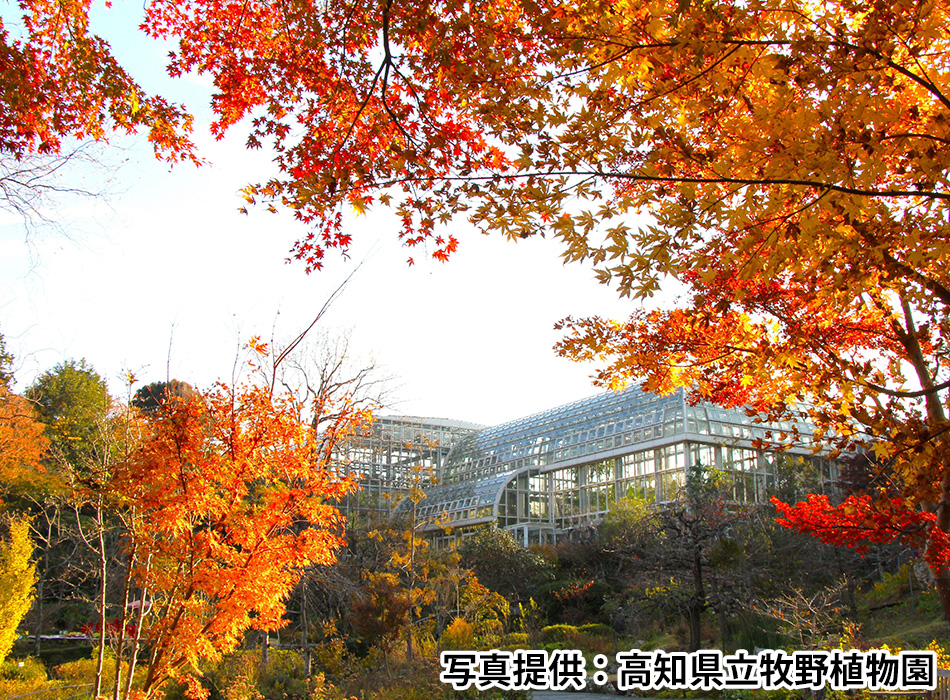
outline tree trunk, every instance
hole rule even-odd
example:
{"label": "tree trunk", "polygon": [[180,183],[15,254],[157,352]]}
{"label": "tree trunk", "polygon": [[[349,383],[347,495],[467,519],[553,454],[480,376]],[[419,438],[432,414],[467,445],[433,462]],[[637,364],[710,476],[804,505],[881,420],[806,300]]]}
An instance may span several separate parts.
{"label": "tree trunk", "polygon": [[407,662],[412,663],[414,657],[412,636],[413,614],[414,561],[415,551],[415,531],[417,519],[417,501],[413,499],[411,527],[409,533],[409,551],[407,596],[408,616],[408,620],[406,630],[406,656]]}
{"label": "tree trunk", "polygon": [[[131,695],[132,685],[141,643],[141,638],[143,625],[146,612],[146,602],[148,594],[148,590],[143,583],[139,599],[139,607],[136,615],[135,632],[130,651],[130,661],[127,673],[124,695],[125,700]],[[150,571],[151,557],[151,552],[146,557],[144,568],[144,577],[146,581]],[[134,548],[131,555],[134,558]]]}
{"label": "tree trunk", "polygon": [[119,618],[119,628],[117,632],[118,636],[115,652],[115,681],[113,691],[113,700],[119,700],[122,683],[122,659],[124,651],[125,635],[127,623],[130,590],[132,582],[133,566],[134,557],[130,556],[123,588]]}
{"label": "tree trunk", "polygon": [[[950,443],[943,429],[947,421],[947,415],[933,380],[933,377],[917,340],[917,332],[911,308],[906,300],[902,300],[905,323],[904,328],[898,328],[899,324],[895,324],[898,337],[906,349],[921,386],[927,392],[925,396],[928,421],[931,428],[940,431],[938,439],[942,450],[942,471],[940,483],[941,499],[937,504],[923,504],[925,509],[936,513],[936,521],[932,527],[937,528],[944,532],[950,532]],[[950,623],[950,571],[931,567],[937,591],[946,622]]]}
{"label": "tree trunk", "polygon": [[48,549],[44,549],[42,560],[43,563],[37,579],[36,590],[37,612],[37,618],[34,636],[34,655],[39,659],[42,648],[41,639],[44,617],[44,602],[45,598],[44,585],[48,563]]}
{"label": "tree trunk", "polygon": [[309,636],[309,630],[307,590],[307,584],[308,580],[306,574],[301,579],[301,630],[302,646],[304,655],[305,671],[305,676],[309,681],[312,676],[312,657]]}
{"label": "tree trunk", "polygon": [[723,653],[727,653],[729,650],[728,648],[731,641],[731,632],[727,615],[724,608],[721,606],[716,610],[720,629],[721,647]]}
{"label": "tree trunk", "polygon": [[702,554],[700,546],[694,542],[693,558],[694,597],[688,604],[687,616],[690,636],[689,651],[694,652],[700,650],[701,640],[701,616],[706,606],[706,598],[703,579]]}
{"label": "tree trunk", "polygon": [[[36,588],[37,619],[34,637],[34,655],[39,659],[42,649],[42,636],[45,614],[45,585],[49,564],[49,553],[52,546],[52,539],[53,523],[47,509],[48,503],[41,504],[36,502],[43,510],[46,521],[46,528],[43,534],[37,529],[38,539],[42,546],[42,556],[37,579]],[[54,504],[57,514],[59,506]]]}
{"label": "tree trunk", "polygon": [[934,581],[944,615],[946,620],[950,623],[950,570],[945,569],[939,571],[931,569],[933,575]]}
{"label": "tree trunk", "polygon": [[101,495],[96,510],[97,541],[99,550],[100,581],[99,600],[99,621],[100,627],[98,645],[98,654],[93,697],[98,698],[101,693],[104,667],[107,625],[107,609],[106,605],[107,585],[107,559],[104,538],[104,525]]}
{"label": "tree trunk", "polygon": [[130,653],[130,661],[126,679],[125,693],[123,697],[127,700],[131,693],[141,640],[141,633],[144,620],[147,592],[147,588],[143,588],[139,602],[139,607],[136,624],[136,630]]}
{"label": "tree trunk", "polygon": [[686,615],[690,637],[688,651],[693,652],[698,651],[700,647],[701,631],[701,611],[697,601],[694,600],[689,603]]}

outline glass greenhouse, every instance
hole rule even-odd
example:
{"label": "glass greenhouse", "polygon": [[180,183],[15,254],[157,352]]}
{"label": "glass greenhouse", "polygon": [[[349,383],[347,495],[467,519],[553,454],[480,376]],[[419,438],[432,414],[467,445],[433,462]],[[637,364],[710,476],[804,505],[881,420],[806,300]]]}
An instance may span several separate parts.
{"label": "glass greenhouse", "polygon": [[[605,393],[494,427],[483,428],[450,420],[381,418],[366,437],[362,454],[368,457],[356,471],[364,474],[364,492],[391,495],[409,488],[408,477],[425,473],[435,475],[425,486],[426,498],[419,503],[419,514],[428,521],[427,528],[438,541],[465,537],[475,526],[495,522],[525,544],[550,543],[570,536],[572,531],[603,518],[615,501],[632,495],[662,503],[673,498],[684,483],[688,466],[699,464],[716,468],[726,474],[736,501],[764,502],[787,474],[807,469],[815,480],[826,483],[837,478],[835,463],[802,444],[795,444],[790,436],[811,434],[806,422],[769,425],[757,423],[742,409],[726,409],[707,403],[690,405],[683,390],[661,397],[632,387],[624,391]],[[762,444],[784,441],[786,450],[763,449]]]}
{"label": "glass greenhouse", "polygon": [[485,426],[451,420],[411,417],[377,417],[367,429],[348,440],[343,448],[337,451],[337,460],[343,470],[358,477],[361,488],[351,494],[339,505],[346,514],[363,513],[389,513],[413,486],[426,489],[433,485],[442,471],[447,456],[460,440]]}

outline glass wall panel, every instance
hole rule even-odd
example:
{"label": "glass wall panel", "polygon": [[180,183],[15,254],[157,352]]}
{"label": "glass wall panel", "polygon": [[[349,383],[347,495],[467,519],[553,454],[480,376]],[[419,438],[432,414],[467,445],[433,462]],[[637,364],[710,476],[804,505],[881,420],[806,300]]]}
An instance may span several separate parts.
{"label": "glass wall panel", "polygon": [[721,463],[719,453],[721,448],[717,445],[710,445],[695,443],[691,443],[690,447],[692,466],[700,466],[708,468],[717,469]]}
{"label": "glass wall panel", "polygon": [[637,452],[620,458],[620,478],[623,479],[642,476],[655,472],[655,455],[654,450],[650,449]]}

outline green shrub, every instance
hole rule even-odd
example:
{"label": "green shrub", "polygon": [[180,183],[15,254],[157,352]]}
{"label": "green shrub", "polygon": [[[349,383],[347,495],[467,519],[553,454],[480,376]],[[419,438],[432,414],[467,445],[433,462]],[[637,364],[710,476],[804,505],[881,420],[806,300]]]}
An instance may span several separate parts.
{"label": "green shrub", "polygon": [[528,648],[529,642],[529,635],[524,632],[513,632],[506,635],[503,641],[507,648],[512,649],[523,648]]}
{"label": "green shrub", "polygon": [[565,624],[557,624],[544,627],[541,630],[541,639],[546,642],[561,641],[576,640],[579,634],[579,630],[576,626]]}
{"label": "green shrub", "polygon": [[871,607],[890,602],[897,602],[909,592],[911,571],[910,566],[906,563],[894,574],[884,573],[881,581],[875,583],[873,587],[867,594],[867,601]]}
{"label": "green shrub", "polygon": [[260,671],[256,686],[263,696],[269,700],[307,700],[309,694],[304,660],[299,653],[288,650],[270,650],[268,664]]}
{"label": "green shrub", "polygon": [[541,638],[547,650],[552,644],[560,644],[559,648],[580,649],[588,652],[609,654],[616,651],[615,633],[609,625],[593,623],[577,627],[565,624],[553,625],[541,629]]}
{"label": "green shrub", "polygon": [[91,682],[71,680],[48,680],[47,671],[40,660],[32,658],[23,659],[10,660],[0,665],[0,698],[29,698],[29,700],[75,700],[80,697],[84,698],[92,686]]}
{"label": "green shrub", "polygon": [[[98,661],[98,659],[94,651],[92,656],[58,665],[53,668],[51,674],[54,678],[72,682],[93,682],[95,678]],[[110,656],[106,656],[104,660],[103,671],[104,676],[112,676],[106,670],[113,668],[114,662]]]}
{"label": "green shrub", "polygon": [[538,603],[549,621],[553,623],[582,624],[590,622],[601,622],[606,621],[604,609],[605,603],[611,592],[610,586],[603,581],[591,580],[584,581],[560,580],[540,587],[537,592]]}
{"label": "green shrub", "polygon": [[312,647],[311,652],[313,666],[332,678],[340,678],[344,676],[354,661],[343,639],[339,637],[334,637],[325,639]]}
{"label": "green shrub", "polygon": [[[60,680],[67,685],[88,685],[92,687],[95,681],[98,664],[98,655],[96,650],[92,650],[88,657],[57,665],[52,668],[50,674],[54,679]],[[103,661],[102,684],[103,694],[111,695],[115,677],[115,660],[108,649]],[[124,683],[128,669],[128,662],[122,662],[122,683]],[[142,666],[137,669],[136,675],[141,681]]]}
{"label": "green shrub", "polygon": [[[209,700],[308,700],[311,696],[311,690],[308,686],[304,659],[298,652],[287,650],[269,650],[267,665],[262,664],[260,650],[243,650],[228,655],[204,675],[202,682],[210,691]],[[323,676],[319,681],[323,685]]]}
{"label": "green shrub", "polygon": [[477,633],[474,643],[476,647],[485,649],[495,647],[499,644],[502,637],[504,628],[503,623],[499,620],[484,620],[477,624]]}
{"label": "green shrub", "polygon": [[5,663],[0,663],[0,679],[7,680],[31,681],[40,680],[45,681],[48,679],[46,669],[40,660],[31,657],[14,660],[9,658]]}
{"label": "green shrub", "polygon": [[8,679],[0,678],[0,698],[28,698],[28,700],[63,700],[76,695],[77,689],[57,687],[63,684],[42,679],[25,680],[17,679]]}

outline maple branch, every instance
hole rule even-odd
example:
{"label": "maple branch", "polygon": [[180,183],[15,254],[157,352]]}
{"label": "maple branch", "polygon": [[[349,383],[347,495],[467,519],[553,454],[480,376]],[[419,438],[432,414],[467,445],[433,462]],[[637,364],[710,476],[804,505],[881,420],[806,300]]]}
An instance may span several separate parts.
{"label": "maple branch", "polygon": [[937,86],[933,81],[924,76],[920,76],[909,69],[897,63],[891,58],[887,56],[880,51],[869,47],[863,47],[843,41],[834,41],[831,45],[839,45],[850,49],[856,53],[869,55],[876,58],[902,75],[919,84],[932,94],[943,104],[945,108],[950,109],[950,100]]}
{"label": "maple branch", "polygon": [[341,50],[340,55],[342,60],[346,55],[346,47],[347,33],[349,30],[352,18],[357,8],[360,4],[360,0],[354,0],[353,4],[350,7],[343,22],[343,29],[340,44]]}
{"label": "maple branch", "polygon": [[863,54],[875,57],[906,77],[918,83],[934,95],[943,103],[945,107],[950,108],[950,102],[937,87],[934,83],[918,76],[908,69],[898,64],[878,50],[853,44],[847,41],[843,41],[839,38],[845,33],[840,26],[836,27],[836,31],[819,23],[812,18],[807,16],[802,12],[797,10],[790,13],[803,19],[813,26],[816,30],[823,33],[829,38],[829,46],[841,46],[859,54]]}
{"label": "maple branch", "polygon": [[905,133],[898,133],[887,135],[882,135],[880,138],[884,140],[900,138],[918,138],[934,140],[935,141],[946,144],[950,144],[950,139],[946,139],[930,134],[926,134],[910,132]]}
{"label": "maple branch", "polygon": [[903,391],[891,389],[862,380],[855,378],[856,383],[877,392],[897,398],[917,398],[938,393],[950,387],[950,380],[941,383],[928,388],[915,391]]}
{"label": "maple branch", "polygon": [[387,57],[384,63],[385,70],[383,74],[381,95],[382,105],[389,116],[393,124],[403,136],[406,141],[406,145],[409,146],[417,142],[412,136],[411,137],[402,125],[400,120],[393,111],[387,98],[388,78],[390,68],[393,64],[387,50]]}
{"label": "maple branch", "polygon": [[[916,198],[930,198],[950,201],[950,192],[929,192],[921,190],[886,190],[864,189],[820,181],[790,178],[744,178],[732,177],[668,176],[633,173],[607,172],[599,170],[564,169],[562,170],[534,171],[500,174],[442,176],[436,179],[445,182],[459,182],[492,183],[501,179],[512,180],[534,177],[541,179],[552,177],[592,177],[607,180],[626,180],[636,182],[683,183],[696,184],[733,184],[745,186],[762,186],[785,185],[827,190],[856,196],[875,197]],[[422,183],[431,184],[434,178],[430,176],[416,176],[410,175],[379,182],[377,186],[383,188],[399,184]]]}
{"label": "maple branch", "polygon": [[720,177],[711,178],[695,177],[660,176],[640,174],[612,173],[601,172],[595,174],[606,179],[626,179],[634,181],[647,181],[706,184],[736,184],[752,186],[790,185],[821,189],[858,196],[877,197],[929,197],[950,200],[950,193],[938,192],[926,192],[919,190],[876,190],[855,188],[837,184],[817,181],[788,178],[742,178]]}
{"label": "maple branch", "polygon": [[384,57],[382,65],[385,69],[383,73],[381,96],[383,106],[393,123],[406,140],[407,147],[416,142],[406,131],[392,109],[387,98],[388,79],[390,67],[395,67],[391,51],[389,34],[390,30],[390,11],[392,4],[392,0],[385,0],[382,12],[382,44],[384,51]]}
{"label": "maple branch", "polygon": [[950,306],[950,290],[938,281],[924,274],[912,266],[896,258],[883,246],[878,238],[869,228],[865,222],[852,221],[851,226],[856,231],[869,243],[876,248],[882,250],[881,254],[885,264],[900,275],[909,278],[934,294],[945,306]]}
{"label": "maple branch", "polygon": [[395,74],[401,78],[419,107],[419,114],[428,124],[434,128],[438,128],[438,124],[429,117],[426,108],[426,103],[418,93],[410,80],[402,73],[397,65],[393,62],[392,69]]}
{"label": "maple branch", "polygon": [[[906,299],[900,298],[904,319],[904,326],[900,323],[895,314],[891,314],[891,322],[895,332],[907,351],[910,362],[918,376],[918,381],[924,389],[934,389],[933,380],[917,338],[917,333],[911,307]],[[942,456],[940,467],[940,500],[938,504],[927,503],[928,509],[937,514],[934,526],[946,533],[950,527],[950,465],[946,456]],[[934,391],[926,395],[928,427],[943,427],[944,429],[937,432],[937,437],[946,432],[947,420],[943,404]],[[946,436],[938,442],[946,444]]]}
{"label": "maple branch", "polygon": [[[933,94],[943,103],[945,107],[950,108],[950,101],[930,78],[925,75],[919,76],[909,69],[897,63],[877,50],[860,46],[844,41],[829,33],[831,46],[842,46],[856,53],[862,53],[873,56],[901,74],[916,82]],[[677,42],[650,42],[630,44],[583,35],[555,37],[564,40],[576,40],[597,41],[603,45],[619,45],[625,47],[622,51],[589,67],[566,73],[557,78],[566,77],[590,71],[626,56],[635,51],[664,48],[680,48],[681,44]],[[717,43],[723,46],[731,46],[735,49],[748,46],[775,47],[790,47],[794,42],[787,40],[773,40],[769,39],[755,40],[728,39],[723,38],[715,41],[706,41],[707,45]],[[702,72],[671,90],[675,90],[700,76]],[[827,33],[827,28],[819,27]]]}
{"label": "maple branch", "polygon": [[[622,46],[625,53],[640,50],[664,48],[671,48],[678,49],[683,47],[683,43],[677,41],[628,43],[617,40],[583,34],[574,34],[572,35],[558,35],[552,36],[552,40],[559,40],[566,43],[572,43],[577,40],[596,42],[604,46]],[[722,38],[705,41],[705,45],[718,44],[726,46],[776,46],[785,47],[790,46],[794,43],[789,40],[775,40],[771,39],[751,40]],[[619,58],[619,53],[614,59]]]}
{"label": "maple branch", "polygon": [[381,64],[375,74],[372,82],[363,101],[361,102],[356,114],[342,140],[332,154],[334,158],[339,155],[341,149],[343,148],[359,122],[362,114],[374,94],[376,85],[383,71],[385,64]]}
{"label": "maple branch", "polygon": [[[815,205],[828,194],[829,190],[826,189],[813,199],[797,209],[786,214],[777,216],[761,221],[750,224],[739,230],[744,232],[748,231],[755,227],[763,227],[766,225],[774,223],[787,223],[791,218],[800,214],[806,211]],[[770,229],[768,234],[748,257],[747,261],[743,263],[740,269],[746,269],[760,254],[772,237],[778,230],[778,225]]]}
{"label": "maple branch", "polygon": [[[879,393],[896,398],[915,398],[932,395],[950,387],[950,380],[934,386],[915,391],[905,391],[892,389],[872,383],[859,377],[856,364],[843,359],[833,347],[829,347],[826,343],[822,343],[822,353],[827,363],[837,366],[843,372],[849,372],[855,384]],[[903,344],[905,336],[896,320],[891,317],[891,323],[898,340]],[[881,308],[876,299],[872,299],[879,308]],[[887,334],[882,334],[887,339]],[[883,408],[878,404],[879,409]]]}
{"label": "maple branch", "polygon": [[[628,55],[637,49],[646,47],[644,46],[630,46],[620,51],[616,54],[600,61],[590,66],[560,74],[554,80],[561,80],[582,74],[588,73],[593,71]],[[667,44],[656,44],[655,47],[670,46]]]}
{"label": "maple branch", "polygon": [[661,98],[678,91],[697,81],[705,75],[714,69],[741,48],[740,46],[734,46],[716,60],[704,69],[692,76],[676,84],[669,89],[639,101],[635,104],[634,108],[641,107]]}
{"label": "maple branch", "polygon": [[[724,352],[716,356],[690,362],[683,361],[669,364],[669,368],[686,369],[714,365],[719,362],[736,354],[757,354],[756,350],[749,348],[743,348],[736,346],[725,345],[724,347],[731,352]],[[694,348],[684,343],[680,346],[687,351],[693,351]]]}
{"label": "maple branch", "polygon": [[249,4],[249,0],[245,0],[243,4],[239,15],[234,25],[231,29],[231,35],[232,39],[236,36],[238,31],[241,27],[245,18]]}
{"label": "maple branch", "polygon": [[885,261],[933,293],[946,305],[950,305],[950,290],[939,282],[925,275],[909,265],[897,259],[885,250],[882,254]]}
{"label": "maple branch", "polygon": [[[374,93],[377,84],[382,76],[382,103],[393,123],[406,139],[407,145],[415,142],[404,129],[388,103],[386,95],[390,66],[399,74],[398,69],[393,62],[389,39],[389,13],[393,0],[387,0],[383,6],[382,43],[384,51],[384,58],[374,75],[373,79],[365,97],[362,101],[342,140],[334,151],[333,156],[337,156],[346,143],[360,121],[362,115]],[[347,23],[355,10],[358,3],[354,3],[347,17]]]}

